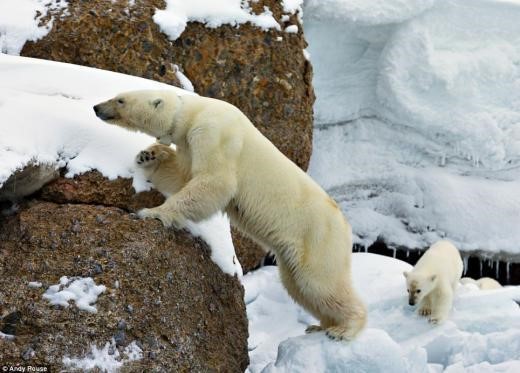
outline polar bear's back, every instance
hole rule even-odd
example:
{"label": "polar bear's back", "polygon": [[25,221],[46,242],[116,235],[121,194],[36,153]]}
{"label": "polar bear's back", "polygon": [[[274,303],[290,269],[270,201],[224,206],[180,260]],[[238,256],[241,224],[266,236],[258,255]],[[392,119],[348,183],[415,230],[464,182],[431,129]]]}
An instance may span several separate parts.
{"label": "polar bear's back", "polygon": [[419,260],[414,268],[415,271],[425,272],[445,276],[453,284],[457,283],[462,276],[463,268],[462,260],[459,252],[455,246],[451,242],[444,240],[435,243],[427,250]]}

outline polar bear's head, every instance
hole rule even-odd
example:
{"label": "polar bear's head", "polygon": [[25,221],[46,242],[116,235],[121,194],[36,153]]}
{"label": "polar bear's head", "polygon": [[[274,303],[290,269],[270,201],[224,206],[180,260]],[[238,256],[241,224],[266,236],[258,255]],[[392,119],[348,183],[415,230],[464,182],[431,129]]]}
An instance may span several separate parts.
{"label": "polar bear's head", "polygon": [[418,303],[435,288],[437,280],[437,276],[436,275],[420,273],[412,271],[410,272],[405,271],[403,273],[406,279],[408,295],[409,297],[409,305],[414,305]]}
{"label": "polar bear's head", "polygon": [[108,123],[116,125],[130,130],[143,132],[155,137],[160,138],[167,136],[171,132],[175,116],[180,106],[180,100],[175,92],[166,90],[143,90],[122,93],[111,99],[96,105],[93,108],[97,117]]}

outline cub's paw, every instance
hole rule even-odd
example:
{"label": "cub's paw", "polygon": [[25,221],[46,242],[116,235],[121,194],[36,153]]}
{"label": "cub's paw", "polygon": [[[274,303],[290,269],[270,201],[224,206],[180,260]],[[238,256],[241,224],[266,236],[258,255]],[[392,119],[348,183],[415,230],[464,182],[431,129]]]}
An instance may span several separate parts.
{"label": "cub's paw", "polygon": [[337,341],[346,340],[344,341],[349,341],[355,338],[357,332],[346,326],[334,326],[326,329],[326,335],[331,339]]}
{"label": "cub's paw", "polygon": [[137,155],[135,159],[135,163],[140,167],[146,168],[149,167],[156,165],[158,162],[155,151],[147,149],[146,150],[140,151]]}
{"label": "cub's paw", "polygon": [[421,316],[430,316],[432,312],[430,307],[423,307],[418,310],[418,314]]}
{"label": "cub's paw", "polygon": [[324,330],[321,326],[317,325],[310,325],[306,328],[305,333],[308,334],[322,331]]}
{"label": "cub's paw", "polygon": [[433,324],[434,325],[441,324],[446,318],[445,316],[433,315],[431,315],[428,319],[429,323]]}

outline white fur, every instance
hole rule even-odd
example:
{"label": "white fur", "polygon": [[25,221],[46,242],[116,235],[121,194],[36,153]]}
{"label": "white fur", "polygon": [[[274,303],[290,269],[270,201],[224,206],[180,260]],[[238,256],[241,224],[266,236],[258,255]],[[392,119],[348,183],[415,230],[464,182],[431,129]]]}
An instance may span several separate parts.
{"label": "white fur", "polygon": [[484,277],[477,280],[475,280],[469,277],[465,277],[460,280],[461,284],[465,285],[468,284],[473,284],[479,287],[480,290],[487,290],[498,289],[502,287],[502,285],[497,281],[489,277]]}
{"label": "white fur", "polygon": [[448,241],[438,241],[429,248],[418,261],[412,271],[403,273],[406,279],[410,305],[418,304],[418,314],[428,317],[429,321],[433,323],[439,323],[443,321],[447,318],[452,307],[454,292],[463,272],[463,264],[459,252],[453,244]]}
{"label": "white fur", "polygon": [[177,97],[174,93],[162,91],[138,91],[123,94],[96,107],[98,115],[113,124],[154,135],[163,144],[173,140],[177,150],[156,143],[138,155],[138,162],[157,189],[169,197],[163,205],[141,211],[140,216],[160,219],[165,225],[184,226],[187,219],[195,221],[205,219],[220,210],[227,212],[232,223],[266,249],[275,253],[283,283],[292,297],[320,320],[320,326],[309,327],[309,331],[324,330],[333,339],[353,339],[366,323],[366,310],[353,288],[351,282],[350,260],[352,245],[351,228],[335,202],[304,172],[285,156],[266,138],[262,135],[239,109],[223,101],[197,96]]}

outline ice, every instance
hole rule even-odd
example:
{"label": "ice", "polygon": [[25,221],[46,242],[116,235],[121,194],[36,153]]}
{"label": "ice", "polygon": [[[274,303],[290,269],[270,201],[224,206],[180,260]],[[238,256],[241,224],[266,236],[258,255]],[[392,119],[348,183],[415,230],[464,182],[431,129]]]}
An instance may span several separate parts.
{"label": "ice", "polygon": [[[110,179],[121,177],[133,178],[133,187],[138,191],[149,189],[150,185],[134,165],[134,158],[137,153],[155,142],[154,138],[143,134],[130,132],[115,126],[108,125],[96,117],[92,108],[96,104],[124,91],[143,89],[161,89],[172,90],[180,94],[194,94],[188,91],[153,81],[107,71],[67,64],[0,54],[0,157],[0,187],[16,171],[31,163],[39,164],[43,163],[66,169],[66,177],[71,177],[95,169]],[[225,273],[241,275],[242,271],[234,252],[229,229],[229,221],[223,214],[217,214],[201,224],[189,223],[195,235],[199,235],[212,247],[212,257]]]}
{"label": "ice", "polygon": [[373,1],[309,0],[304,10],[305,30],[314,71],[314,85],[316,93],[314,141],[309,173],[339,201],[353,228],[355,243],[368,246],[380,238],[393,247],[424,248],[441,238],[449,238],[464,252],[480,250],[511,260],[520,254],[520,193],[520,62],[520,2],[487,0]]}
{"label": "ice", "polygon": [[157,9],[153,17],[154,21],[158,24],[163,32],[167,34],[170,40],[175,40],[180,36],[186,27],[188,22],[199,22],[203,23],[208,27],[214,28],[226,24],[236,26],[243,23],[249,22],[265,30],[271,28],[280,29],[278,22],[274,19],[270,10],[265,7],[263,13],[257,15],[252,12],[247,3],[240,0],[166,0],[166,9]]}
{"label": "ice", "polygon": [[289,372],[328,372],[332,371],[387,372],[442,372],[445,368],[449,372],[477,372],[480,367],[488,372],[511,372],[520,365],[520,309],[515,301],[520,299],[520,287],[505,287],[500,289],[483,291],[472,285],[461,285],[457,290],[452,311],[447,321],[439,326],[429,324],[426,319],[417,315],[414,308],[408,306],[406,289],[403,271],[412,269],[409,264],[392,258],[366,253],[355,253],[352,257],[353,283],[366,304],[369,312],[367,329],[353,342],[331,342],[322,332],[304,336],[305,326],[317,322],[291,300],[280,282],[277,267],[265,267],[244,276],[242,281],[245,289],[245,298],[250,330],[249,343],[250,365],[247,372]]}

